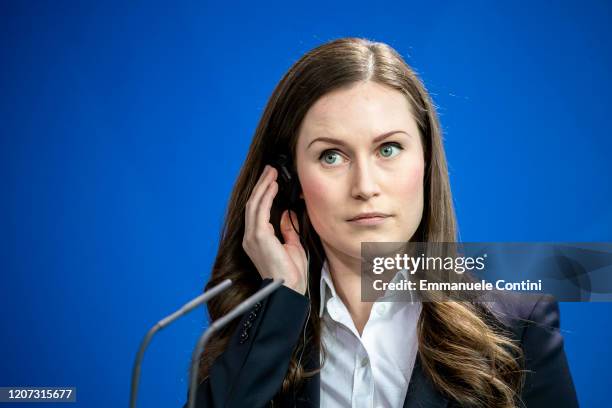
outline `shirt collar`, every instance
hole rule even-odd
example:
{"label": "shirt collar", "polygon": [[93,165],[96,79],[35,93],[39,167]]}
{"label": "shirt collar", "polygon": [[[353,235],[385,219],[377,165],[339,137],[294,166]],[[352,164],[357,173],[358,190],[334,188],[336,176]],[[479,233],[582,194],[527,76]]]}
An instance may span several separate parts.
{"label": "shirt collar", "polygon": [[[326,306],[327,300],[336,297],[337,295],[329,269],[327,260],[325,260],[321,269],[320,290],[320,304],[319,317],[322,317]],[[397,272],[391,282],[397,282],[403,279],[408,279],[408,272],[406,268]],[[378,300],[387,301],[392,301],[394,297],[398,295],[388,289],[383,296]],[[414,304],[415,302],[411,291],[410,294],[410,303]]]}
{"label": "shirt collar", "polygon": [[320,287],[320,306],[319,317],[322,317],[328,297],[328,289],[331,293],[331,297],[335,297],[336,295],[335,287],[334,287],[328,267],[328,263],[326,259],[323,264],[321,272]]}

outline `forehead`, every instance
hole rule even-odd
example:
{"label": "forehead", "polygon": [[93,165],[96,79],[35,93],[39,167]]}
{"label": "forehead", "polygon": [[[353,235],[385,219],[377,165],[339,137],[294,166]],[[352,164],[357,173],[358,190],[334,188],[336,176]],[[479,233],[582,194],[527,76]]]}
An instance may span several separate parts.
{"label": "forehead", "polygon": [[347,88],[335,90],[323,96],[312,105],[305,116],[300,129],[298,144],[304,144],[324,133],[327,135],[349,140],[371,139],[378,135],[394,129],[401,129],[406,131],[412,136],[416,136],[418,132],[418,126],[412,114],[412,109],[407,97],[401,92],[386,86],[373,82],[367,82],[353,85]]}

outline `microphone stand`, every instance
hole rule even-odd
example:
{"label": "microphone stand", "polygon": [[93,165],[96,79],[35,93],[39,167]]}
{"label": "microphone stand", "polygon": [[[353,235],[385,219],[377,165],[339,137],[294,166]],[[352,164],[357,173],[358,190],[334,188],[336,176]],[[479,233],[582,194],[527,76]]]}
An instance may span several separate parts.
{"label": "microphone stand", "polygon": [[180,309],[156,323],[146,334],[142,341],[133,366],[130,399],[130,408],[135,408],[136,404],[138,387],[138,381],[140,376],[141,366],[145,351],[149,344],[152,338],[156,333],[184,315],[188,313],[198,306],[206,302],[210,299],[231,286],[233,283],[230,279],[226,279],[212,288],[185,304]]}

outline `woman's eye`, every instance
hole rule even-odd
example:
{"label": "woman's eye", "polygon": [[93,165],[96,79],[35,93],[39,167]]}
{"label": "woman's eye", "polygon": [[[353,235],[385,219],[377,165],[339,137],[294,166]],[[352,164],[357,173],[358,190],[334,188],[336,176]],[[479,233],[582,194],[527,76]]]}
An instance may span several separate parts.
{"label": "woman's eye", "polygon": [[333,150],[326,150],[320,155],[319,160],[324,160],[325,164],[332,165],[338,164],[337,163],[336,159],[340,157],[339,153],[337,151]]}
{"label": "woman's eye", "polygon": [[[391,143],[387,143],[381,146],[380,151],[382,156],[386,158],[393,157],[401,150],[403,150],[403,148],[398,143],[392,142]],[[394,147],[396,151],[397,149],[397,153],[394,154]]]}
{"label": "woman's eye", "polygon": [[[390,142],[382,145],[379,149],[381,156],[385,158],[389,158],[393,157],[399,153],[404,148],[398,143],[394,142]],[[326,165],[330,165],[332,166],[340,164],[342,157],[338,151],[330,149],[322,152],[319,158],[320,162],[322,159]]]}

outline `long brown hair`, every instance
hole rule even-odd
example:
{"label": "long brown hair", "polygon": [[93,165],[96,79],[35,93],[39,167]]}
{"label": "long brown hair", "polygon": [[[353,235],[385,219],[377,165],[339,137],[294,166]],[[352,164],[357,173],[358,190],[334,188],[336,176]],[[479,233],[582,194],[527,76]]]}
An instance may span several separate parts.
{"label": "long brown hair", "polygon": [[[420,79],[395,50],[386,44],[359,38],[341,38],[316,47],[300,58],[287,72],[273,91],[255,132],[250,149],[232,192],[221,235],[219,248],[207,289],[230,277],[235,283],[230,292],[209,302],[208,309],[211,321],[215,321],[257,290],[262,279],[242,247],[245,224],[245,206],[263,168],[281,148],[295,156],[299,128],[307,111],[320,97],[329,92],[362,81],[373,81],[403,93],[409,101],[422,138],[426,169],[424,180],[424,208],[421,222],[411,241],[422,242],[456,242],[456,222],[440,126],[433,103]],[[440,392],[466,406],[485,407],[515,407],[522,383],[522,351],[504,330],[492,323],[491,316],[482,305],[469,302],[424,302],[418,325],[418,352],[425,372]],[[310,223],[307,212],[298,215],[303,239],[311,258],[309,270],[310,286],[318,289],[321,269],[325,256],[319,237]],[[200,381],[206,377],[213,362],[225,349],[236,327],[237,321],[210,340],[201,358],[199,370]],[[321,369],[307,370],[299,358],[303,346],[300,342],[295,349],[280,393],[290,393]],[[325,354],[321,344],[321,328],[318,313],[310,313],[305,334],[309,344],[320,347],[323,359]],[[277,230],[281,209],[272,207],[271,221]],[[319,292],[311,293],[312,310],[319,310]],[[305,351],[317,350],[314,346]]]}

